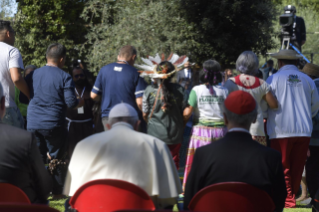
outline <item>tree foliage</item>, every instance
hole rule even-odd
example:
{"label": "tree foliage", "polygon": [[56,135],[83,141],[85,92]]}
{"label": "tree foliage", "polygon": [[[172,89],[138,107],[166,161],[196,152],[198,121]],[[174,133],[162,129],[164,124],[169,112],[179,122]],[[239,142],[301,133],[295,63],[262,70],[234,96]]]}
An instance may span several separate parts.
{"label": "tree foliage", "polygon": [[31,64],[39,66],[42,66],[46,64],[45,53],[49,44],[56,42],[58,42],[66,46],[67,50],[67,65],[70,65],[72,59],[78,59],[80,55],[80,51],[79,50],[85,41],[85,36],[87,31],[85,27],[85,22],[80,17],[84,7],[85,1],[73,0],[24,0],[19,3],[17,15],[16,16],[15,29],[17,32],[17,36],[16,45],[21,52],[25,64]]}
{"label": "tree foliage", "polygon": [[227,0],[220,1],[218,0],[211,1],[201,0],[138,0],[134,1],[126,0],[89,0],[82,16],[86,21],[91,22],[86,45],[90,46],[88,53],[88,61],[91,67],[91,70],[98,71],[103,65],[116,60],[117,52],[121,46],[129,44],[134,45],[138,51],[138,57],[152,55],[163,52],[167,54],[173,51],[182,54],[187,54],[193,61],[200,62],[213,57],[226,65],[234,62],[238,56],[242,51],[251,49],[259,53],[265,53],[268,49],[273,47],[273,43],[271,39],[272,23],[274,16],[273,4],[262,0],[247,0],[243,1]]}
{"label": "tree foliage", "polygon": [[234,62],[242,51],[248,50],[252,50],[258,54],[265,54],[267,50],[273,47],[274,43],[271,38],[271,34],[273,33],[272,21],[276,18],[276,11],[272,2],[263,0],[216,0],[212,1],[200,0],[183,0],[181,3],[182,12],[189,23],[194,23],[199,33],[196,35],[196,42],[201,45],[194,47],[193,53],[198,59],[205,58],[212,56],[224,64],[229,64]]}
{"label": "tree foliage", "polygon": [[[173,51],[182,54],[188,54],[190,51],[191,38],[194,34],[191,24],[187,24],[185,20],[178,12],[178,5],[173,0],[154,1],[140,0],[132,1],[126,0],[108,1],[90,0],[82,16],[87,20],[92,20],[90,33],[87,35],[88,40],[87,44],[91,46],[88,55],[88,61],[91,66],[91,70],[97,71],[106,64],[115,61],[120,47],[126,45],[132,45],[136,47],[138,52],[138,57],[144,57],[158,53],[164,53],[168,54]],[[100,21],[98,24],[93,20],[99,17]]]}
{"label": "tree foliage", "polygon": [[13,12],[15,4],[14,0],[0,0],[0,19],[3,20],[12,20]]}

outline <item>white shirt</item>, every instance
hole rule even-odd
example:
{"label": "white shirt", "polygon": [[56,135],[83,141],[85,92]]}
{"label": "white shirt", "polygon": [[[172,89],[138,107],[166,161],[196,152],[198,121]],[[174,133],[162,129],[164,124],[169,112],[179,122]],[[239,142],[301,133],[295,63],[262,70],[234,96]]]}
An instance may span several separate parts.
{"label": "white shirt", "polygon": [[[199,121],[207,121],[220,122],[224,122],[223,113],[221,107],[224,101],[227,98],[228,94],[228,89],[220,85],[212,86],[214,93],[214,95],[212,95],[206,85],[202,84],[194,87],[193,88],[191,92],[195,92],[196,94],[197,102],[197,110],[195,110],[195,122],[197,122],[196,118],[199,118]],[[192,107],[193,106],[192,101],[193,94],[190,94],[189,103]]]}
{"label": "white shirt", "polygon": [[185,78],[187,78],[191,79],[191,73],[190,69],[186,68],[184,70]]}
{"label": "white shirt", "polygon": [[3,88],[3,90],[5,98],[5,106],[8,107],[17,107],[14,100],[15,98],[15,87],[13,82],[11,78],[10,69],[11,68],[19,68],[24,69],[22,58],[22,57],[18,49],[3,42],[0,42],[0,50],[1,48],[0,55],[0,82]]}
{"label": "white shirt", "polygon": [[[264,96],[269,92],[269,86],[264,80],[255,78],[254,76],[255,80],[259,80],[260,85],[258,86],[252,86],[251,88],[247,88],[242,86],[235,83],[235,78],[231,78],[230,80],[226,81],[224,86],[228,89],[229,93],[230,93],[237,90],[241,90],[249,93],[253,96],[257,103],[257,113],[258,111],[256,122],[251,124],[250,129],[250,134],[254,136],[265,136],[264,128],[263,115],[263,111],[267,111],[267,107],[268,107],[266,102],[264,102],[263,97]],[[253,77],[245,75],[242,74],[240,78],[244,81],[244,80],[247,81],[246,77],[251,78]]]}
{"label": "white shirt", "polygon": [[90,136],[78,143],[75,149],[71,159],[64,187],[64,194],[72,196],[79,187],[90,181],[98,179],[114,179],[123,180],[134,184],[144,189],[153,200],[157,208],[162,208],[168,205],[176,203],[176,199],[182,191],[181,185],[176,168],[169,150],[165,143],[158,139],[152,136],[134,131],[131,125],[123,122],[120,122],[113,125],[111,130]]}
{"label": "white shirt", "polygon": [[279,108],[276,110],[268,109],[267,131],[271,139],[275,138],[298,137],[311,137],[312,129],[313,129],[312,118],[317,114],[319,107],[319,101],[318,92],[312,79],[305,74],[298,70],[297,66],[291,65],[285,65],[275,74],[266,79],[268,84],[269,82],[270,88],[277,98],[279,103]]}

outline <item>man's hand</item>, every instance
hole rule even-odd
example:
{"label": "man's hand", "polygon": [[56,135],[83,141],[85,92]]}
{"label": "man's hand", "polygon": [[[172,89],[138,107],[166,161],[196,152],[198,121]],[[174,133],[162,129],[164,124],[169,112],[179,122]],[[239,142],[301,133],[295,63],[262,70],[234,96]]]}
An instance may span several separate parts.
{"label": "man's hand", "polygon": [[28,97],[29,101],[30,99],[30,95],[28,86],[21,74],[21,69],[19,68],[10,68],[10,72],[11,78],[15,86]]}

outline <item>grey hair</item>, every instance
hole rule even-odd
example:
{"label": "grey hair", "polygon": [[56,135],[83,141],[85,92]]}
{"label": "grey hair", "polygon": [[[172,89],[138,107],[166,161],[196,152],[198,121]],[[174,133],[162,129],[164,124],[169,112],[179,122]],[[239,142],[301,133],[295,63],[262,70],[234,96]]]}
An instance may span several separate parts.
{"label": "grey hair", "polygon": [[111,126],[116,123],[119,122],[125,122],[133,126],[133,128],[138,120],[138,117],[137,116],[133,116],[131,117],[118,117],[110,118],[108,121],[108,122]]}
{"label": "grey hair", "polygon": [[226,108],[224,104],[222,104],[222,110],[226,117],[227,117],[228,121],[234,124],[244,127],[248,127],[256,120],[258,112],[257,111],[257,102],[256,105],[255,109],[251,112],[247,114],[241,115],[236,114],[230,111]]}
{"label": "grey hair", "polygon": [[31,68],[35,70],[36,68],[37,70],[37,66],[33,65],[28,65],[25,67],[25,71],[26,70]]}
{"label": "grey hair", "polygon": [[257,56],[254,52],[250,51],[243,51],[245,52],[241,53],[236,62],[236,68],[239,72],[251,75],[255,74],[258,70],[259,65],[259,61]]}

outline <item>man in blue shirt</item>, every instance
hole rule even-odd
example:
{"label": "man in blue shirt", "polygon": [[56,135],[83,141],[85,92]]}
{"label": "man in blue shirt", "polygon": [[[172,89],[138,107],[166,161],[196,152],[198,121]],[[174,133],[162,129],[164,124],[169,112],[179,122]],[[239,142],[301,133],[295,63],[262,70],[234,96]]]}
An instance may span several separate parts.
{"label": "man in blue shirt", "polygon": [[[141,111],[142,105],[142,99],[144,91],[147,85],[144,80],[144,79],[140,77],[138,71],[133,67],[135,62],[137,53],[136,49],[132,46],[125,46],[120,49],[117,62],[109,64],[101,68],[91,93],[91,98],[96,101],[101,100],[101,113],[103,125],[105,130],[107,130],[106,125],[108,121],[109,113],[113,106],[122,102],[130,105],[136,109],[137,111]],[[139,113],[141,121],[141,113]]]}
{"label": "man in blue shirt", "polygon": [[[64,160],[65,158],[67,144],[66,140],[67,136],[67,131],[65,124],[66,112],[67,108],[71,108],[82,107],[83,101],[78,102],[74,88],[74,83],[71,76],[62,70],[65,63],[66,55],[66,49],[63,45],[56,43],[49,45],[46,53],[47,65],[36,70],[27,76],[27,81],[29,85],[31,100],[28,108],[27,117],[27,129],[35,134],[43,161],[46,163],[47,157],[53,162],[54,159],[60,160]],[[53,183],[53,198],[59,198],[61,197],[66,171],[66,167],[61,165],[57,165],[55,170],[52,171]]]}

